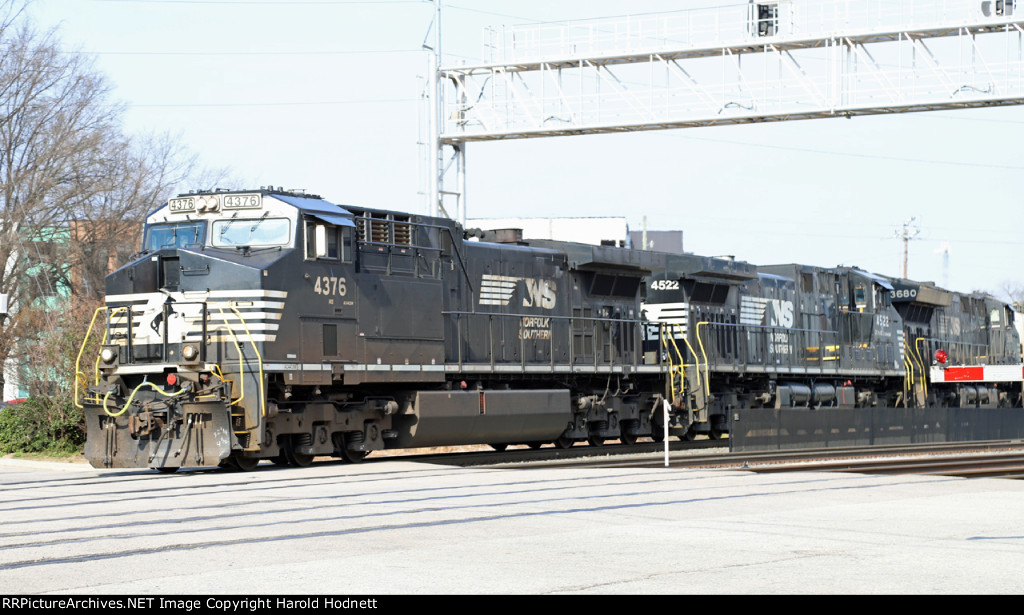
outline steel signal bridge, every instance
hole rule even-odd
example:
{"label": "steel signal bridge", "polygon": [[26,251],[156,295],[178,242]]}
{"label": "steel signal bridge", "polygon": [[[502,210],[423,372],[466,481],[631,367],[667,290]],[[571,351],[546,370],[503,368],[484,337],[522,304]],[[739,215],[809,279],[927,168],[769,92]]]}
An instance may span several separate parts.
{"label": "steel signal bridge", "polygon": [[[431,194],[433,212],[465,219],[465,158],[467,142],[664,129],[1022,104],[1024,95],[1024,8],[1014,0],[750,0],[747,4],[559,24],[526,25],[485,31],[483,64],[437,68],[432,89]],[[445,179],[454,170],[459,180]]]}

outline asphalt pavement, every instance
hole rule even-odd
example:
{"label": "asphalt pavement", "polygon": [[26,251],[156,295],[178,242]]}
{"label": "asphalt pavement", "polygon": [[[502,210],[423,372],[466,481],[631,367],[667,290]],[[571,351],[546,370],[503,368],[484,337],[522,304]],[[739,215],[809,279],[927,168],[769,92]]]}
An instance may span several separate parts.
{"label": "asphalt pavement", "polygon": [[1014,594],[1024,589],[1024,482],[1006,479],[967,479],[917,475],[885,476],[815,472],[757,474],[739,470],[695,470],[668,468],[464,468],[373,458],[362,464],[318,463],[309,468],[277,468],[265,463],[251,473],[204,470],[165,475],[145,470],[96,470],[81,464],[0,460],[0,594],[175,595],[312,595],[501,594],[555,595],[566,594]]}

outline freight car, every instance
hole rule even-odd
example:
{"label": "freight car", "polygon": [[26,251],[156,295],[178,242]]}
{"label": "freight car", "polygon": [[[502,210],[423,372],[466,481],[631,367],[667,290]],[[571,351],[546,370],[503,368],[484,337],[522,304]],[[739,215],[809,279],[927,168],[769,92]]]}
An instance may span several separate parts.
{"label": "freight car", "polygon": [[314,195],[275,188],[240,192],[216,191],[178,195],[147,217],[142,252],[106,279],[107,304],[97,314],[80,356],[97,358],[77,365],[76,396],[87,418],[86,458],[96,467],[149,467],[170,471],[189,466],[229,465],[249,470],[262,459],[303,466],[317,455],[334,455],[353,462],[380,449],[487,443],[499,448],[514,443],[571,445],[582,439],[596,445],[611,437],[628,442],[652,434],[652,416],[664,394],[664,366],[645,362],[639,295],[645,278],[664,267],[664,254],[551,242],[527,246],[513,233],[472,237],[452,220],[336,205]]}

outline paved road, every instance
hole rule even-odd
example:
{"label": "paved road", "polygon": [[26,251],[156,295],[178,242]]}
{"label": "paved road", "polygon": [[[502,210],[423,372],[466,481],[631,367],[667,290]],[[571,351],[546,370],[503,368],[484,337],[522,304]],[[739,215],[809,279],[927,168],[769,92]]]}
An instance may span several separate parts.
{"label": "paved road", "polygon": [[760,475],[735,470],[621,469],[518,469],[456,468],[385,459],[356,466],[324,462],[302,470],[265,467],[251,473],[200,471],[163,475],[147,471],[97,471],[82,466],[0,463],[0,594],[70,593],[146,595],[199,594],[526,594],[919,593],[1020,593],[1024,588],[1024,481],[819,473]]}

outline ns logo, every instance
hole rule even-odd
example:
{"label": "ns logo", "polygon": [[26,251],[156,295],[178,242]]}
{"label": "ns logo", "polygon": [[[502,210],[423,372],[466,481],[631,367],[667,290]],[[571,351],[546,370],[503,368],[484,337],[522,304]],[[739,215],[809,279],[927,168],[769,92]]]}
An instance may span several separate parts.
{"label": "ns logo", "polygon": [[481,278],[479,305],[509,306],[513,294],[521,281],[525,289],[522,298],[522,307],[536,307],[549,310],[554,309],[556,302],[556,293],[557,289],[554,280],[485,274]]}
{"label": "ns logo", "polygon": [[786,300],[772,299],[769,303],[771,308],[768,317],[768,326],[790,328],[794,325],[794,306],[792,301]]}
{"label": "ns logo", "polygon": [[554,282],[550,280],[527,278],[523,279],[527,292],[523,299],[523,307],[538,307],[550,310],[554,309],[556,300],[556,288]]}

